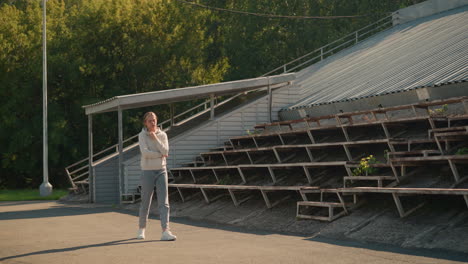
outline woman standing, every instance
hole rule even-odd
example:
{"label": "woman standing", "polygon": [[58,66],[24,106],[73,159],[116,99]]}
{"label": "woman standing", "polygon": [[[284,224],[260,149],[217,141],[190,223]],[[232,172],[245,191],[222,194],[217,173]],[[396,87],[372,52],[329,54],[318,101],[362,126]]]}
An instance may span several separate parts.
{"label": "woman standing", "polygon": [[139,145],[141,153],[141,168],[142,172],[141,179],[141,202],[139,214],[139,229],[137,239],[145,239],[145,231],[153,195],[154,186],[156,186],[156,191],[162,231],[161,240],[168,241],[176,240],[176,236],[171,233],[169,229],[169,215],[170,211],[168,195],[168,179],[166,167],[166,158],[168,157],[169,149],[168,141],[166,133],[157,127],[157,117],[155,113],[151,112],[147,112],[143,118],[144,127],[139,134]]}

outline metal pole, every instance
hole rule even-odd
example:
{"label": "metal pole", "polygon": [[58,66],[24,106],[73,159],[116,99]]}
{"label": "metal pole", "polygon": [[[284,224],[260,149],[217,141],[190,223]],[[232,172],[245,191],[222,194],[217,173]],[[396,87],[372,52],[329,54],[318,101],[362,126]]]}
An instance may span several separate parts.
{"label": "metal pole", "polygon": [[170,120],[171,118],[170,126],[173,127],[174,125],[174,105],[172,102],[170,105]]}
{"label": "metal pole", "polygon": [[52,191],[52,186],[49,182],[48,171],[48,141],[47,118],[47,68],[46,45],[46,0],[43,0],[43,23],[42,27],[43,31],[43,88],[43,182],[40,187],[40,196],[46,196],[51,195]]}
{"label": "metal pole", "polygon": [[270,84],[270,80],[268,76],[267,81],[268,79],[268,113],[269,123],[273,122],[272,121],[272,92]]}
{"label": "metal pole", "polygon": [[123,129],[122,114],[122,110],[120,106],[118,108],[118,135],[119,155],[118,159],[119,169],[119,199],[120,203],[122,202],[122,198],[123,190],[122,192],[123,167]]}
{"label": "metal pole", "polygon": [[88,146],[89,166],[88,178],[89,184],[89,201],[91,202],[95,202],[95,183],[93,169],[93,155],[94,157],[93,148],[93,142],[92,117],[91,113],[88,117]]}
{"label": "metal pole", "polygon": [[212,93],[210,96],[210,120],[213,120],[215,115],[214,108],[214,96]]}

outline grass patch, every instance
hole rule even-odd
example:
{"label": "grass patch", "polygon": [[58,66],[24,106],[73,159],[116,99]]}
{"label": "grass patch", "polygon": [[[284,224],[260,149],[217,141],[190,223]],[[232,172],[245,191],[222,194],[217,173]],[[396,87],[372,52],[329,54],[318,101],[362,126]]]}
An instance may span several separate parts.
{"label": "grass patch", "polygon": [[35,189],[19,189],[15,190],[0,190],[0,201],[17,201],[40,200],[57,200],[62,197],[68,194],[68,190],[59,189],[55,189],[53,190],[51,195],[42,197],[40,194],[38,189],[34,190]]}

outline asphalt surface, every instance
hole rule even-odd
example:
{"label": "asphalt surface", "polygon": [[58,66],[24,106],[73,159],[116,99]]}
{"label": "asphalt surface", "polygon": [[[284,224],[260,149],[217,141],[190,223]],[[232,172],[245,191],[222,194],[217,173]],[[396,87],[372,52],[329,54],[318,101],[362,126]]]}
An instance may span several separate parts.
{"label": "asphalt surface", "polygon": [[456,253],[414,250],[323,239],[242,229],[210,223],[197,222],[185,219],[175,219],[171,224],[172,231],[179,237],[175,242],[159,242],[160,234],[159,221],[153,217],[149,221],[146,240],[135,240],[138,220],[135,213],[115,208],[83,204],[63,204],[51,201],[33,202],[0,202],[0,263],[45,263],[49,264],[98,263],[126,264],[131,263],[286,263],[328,263],[332,264],[339,263],[459,263],[468,262],[468,256]]}

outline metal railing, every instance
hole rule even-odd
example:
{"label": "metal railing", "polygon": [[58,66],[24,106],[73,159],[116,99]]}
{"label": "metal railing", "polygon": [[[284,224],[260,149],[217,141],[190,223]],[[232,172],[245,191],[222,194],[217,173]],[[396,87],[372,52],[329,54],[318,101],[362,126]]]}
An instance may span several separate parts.
{"label": "metal railing", "polygon": [[[89,157],[81,160],[70,165],[65,168],[66,173],[72,186],[71,190],[85,192],[87,187],[83,186],[88,184],[87,180],[89,175]],[[212,103],[208,100],[197,105],[174,116],[172,120],[170,119],[164,121],[158,124],[159,127],[165,131],[167,131],[171,128],[172,124],[176,126],[181,125],[211,110],[209,106]],[[118,143],[105,149],[93,154],[93,163],[98,162],[112,155],[115,155],[119,153],[119,149]],[[124,151],[130,147],[137,143],[138,133],[124,140],[123,142]],[[214,108],[219,107],[234,99],[243,93],[240,93],[222,100],[215,98]],[[177,123],[176,121],[180,119],[183,119]],[[189,115],[195,111],[197,113]],[[184,118],[183,117],[188,115],[188,117]]]}
{"label": "metal railing", "polygon": [[386,29],[392,27],[393,23],[392,15],[389,15],[371,24],[364,27],[341,38],[325,45],[304,55],[278,67],[261,76],[268,76],[274,74],[278,74],[301,70],[313,64],[323,60],[327,57],[352,46],[376,33]]}
{"label": "metal railing", "polygon": [[[276,74],[286,73],[303,69],[313,64],[323,60],[327,57],[352,46],[376,33],[393,26],[392,14],[373,23],[319,48],[274,69],[259,77],[264,77]],[[173,117],[173,119],[168,119],[158,124],[165,131],[169,130],[172,125],[180,125],[189,121],[201,115],[210,111],[210,106],[211,102],[207,100]],[[80,186],[87,184],[87,179],[89,175],[89,157],[72,164],[65,168],[67,175],[72,185],[73,190],[81,190],[86,191],[85,187],[79,188]],[[98,162],[112,155],[118,154],[118,143],[93,155],[93,163]],[[213,106],[215,109],[244,94],[245,92],[221,99],[215,98],[216,102]],[[138,134],[128,138],[123,141],[124,147],[124,151],[128,148],[133,146],[136,142]],[[182,121],[175,122],[180,119]],[[190,114],[195,111],[195,114]]]}

